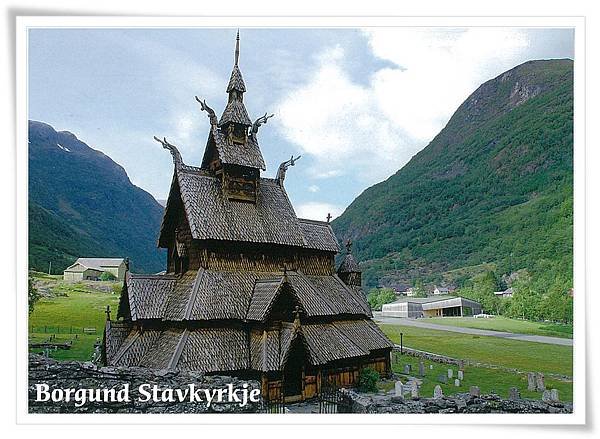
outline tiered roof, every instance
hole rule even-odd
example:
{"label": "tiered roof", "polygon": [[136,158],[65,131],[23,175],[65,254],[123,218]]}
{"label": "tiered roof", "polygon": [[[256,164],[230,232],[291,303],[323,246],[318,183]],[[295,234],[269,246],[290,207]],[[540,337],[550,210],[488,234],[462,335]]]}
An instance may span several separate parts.
{"label": "tiered roof", "polygon": [[[205,372],[231,371],[253,369],[267,372],[281,369],[289,353],[293,341],[299,338],[307,350],[309,363],[316,366],[344,358],[368,356],[373,351],[391,348],[392,344],[372,321],[367,319],[335,320],[329,323],[304,324],[282,323],[281,328],[272,330],[247,330],[234,327],[154,330],[148,329],[142,331],[135,329],[128,335],[118,351],[107,352],[108,360],[111,364],[149,367],[161,369],[172,368]],[[115,325],[108,331],[115,331]]]}
{"label": "tiered roof", "polygon": [[127,275],[125,285],[121,300],[129,302],[131,321],[157,320],[168,321],[203,321],[218,320],[265,321],[274,302],[284,291],[289,292],[307,317],[350,315],[365,317],[371,317],[371,312],[362,295],[357,289],[349,287],[335,275],[307,275],[293,271],[281,273],[245,270],[225,271],[201,269],[197,271],[191,270],[179,277],[164,275]]}

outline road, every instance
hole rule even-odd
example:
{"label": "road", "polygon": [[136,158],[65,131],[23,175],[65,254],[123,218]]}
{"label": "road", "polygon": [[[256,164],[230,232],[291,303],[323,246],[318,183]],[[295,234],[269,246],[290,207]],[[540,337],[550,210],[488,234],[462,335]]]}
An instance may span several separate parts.
{"label": "road", "polygon": [[379,312],[373,312],[374,320],[380,323],[400,325],[418,327],[428,329],[455,332],[483,336],[488,336],[507,339],[533,342],[551,344],[556,345],[573,346],[573,340],[564,338],[513,333],[487,330],[434,324],[421,319],[415,319],[391,317],[382,317]]}

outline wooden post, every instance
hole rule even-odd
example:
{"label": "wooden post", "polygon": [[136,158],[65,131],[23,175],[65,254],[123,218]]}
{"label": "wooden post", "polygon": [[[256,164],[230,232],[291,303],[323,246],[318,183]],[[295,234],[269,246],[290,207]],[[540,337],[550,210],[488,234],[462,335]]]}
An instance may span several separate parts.
{"label": "wooden post", "polygon": [[401,331],[400,335],[401,343],[400,342],[401,346],[400,345],[401,349],[400,350],[402,356],[403,354],[403,334]]}

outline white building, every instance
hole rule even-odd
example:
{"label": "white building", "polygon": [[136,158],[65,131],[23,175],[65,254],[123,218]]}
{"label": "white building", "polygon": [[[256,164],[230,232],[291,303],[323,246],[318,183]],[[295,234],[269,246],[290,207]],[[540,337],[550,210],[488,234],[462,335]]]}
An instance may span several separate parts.
{"label": "white building", "polygon": [[505,298],[509,298],[513,296],[513,290],[512,288],[508,288],[507,290],[494,292],[494,294],[498,297]]}
{"label": "white building", "polygon": [[400,317],[409,318],[434,317],[470,316],[482,313],[481,304],[475,301],[461,297],[449,296],[434,296],[426,298],[408,298],[400,299],[392,303],[386,304],[382,306],[382,316],[387,317]]}
{"label": "white building", "polygon": [[445,295],[449,294],[449,289],[445,287],[441,287],[435,286],[433,292],[434,295]]}

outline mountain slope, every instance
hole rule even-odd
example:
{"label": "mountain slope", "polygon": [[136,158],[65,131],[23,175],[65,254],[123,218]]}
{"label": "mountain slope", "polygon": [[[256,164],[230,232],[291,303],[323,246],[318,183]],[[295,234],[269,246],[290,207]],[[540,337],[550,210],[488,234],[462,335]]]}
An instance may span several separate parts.
{"label": "mountain slope", "polygon": [[443,130],[405,166],[389,179],[364,191],[332,225],[339,239],[353,239],[355,251],[365,270],[364,278],[367,286],[385,285],[400,288],[412,285],[416,278],[428,283],[445,283],[458,285],[479,271],[495,270],[498,275],[526,267],[530,271],[551,269],[571,280],[572,249],[573,117],[573,64],[571,60],[528,61],[483,84],[459,107]]}
{"label": "mountain slope", "polygon": [[164,256],[156,245],[163,209],[150,194],[132,184],[123,168],[102,153],[91,148],[69,132],[57,132],[45,123],[29,121],[29,262],[31,268],[46,271],[51,260],[54,272],[60,272],[78,257],[130,257],[133,270],[137,272],[155,272],[164,269]]}

